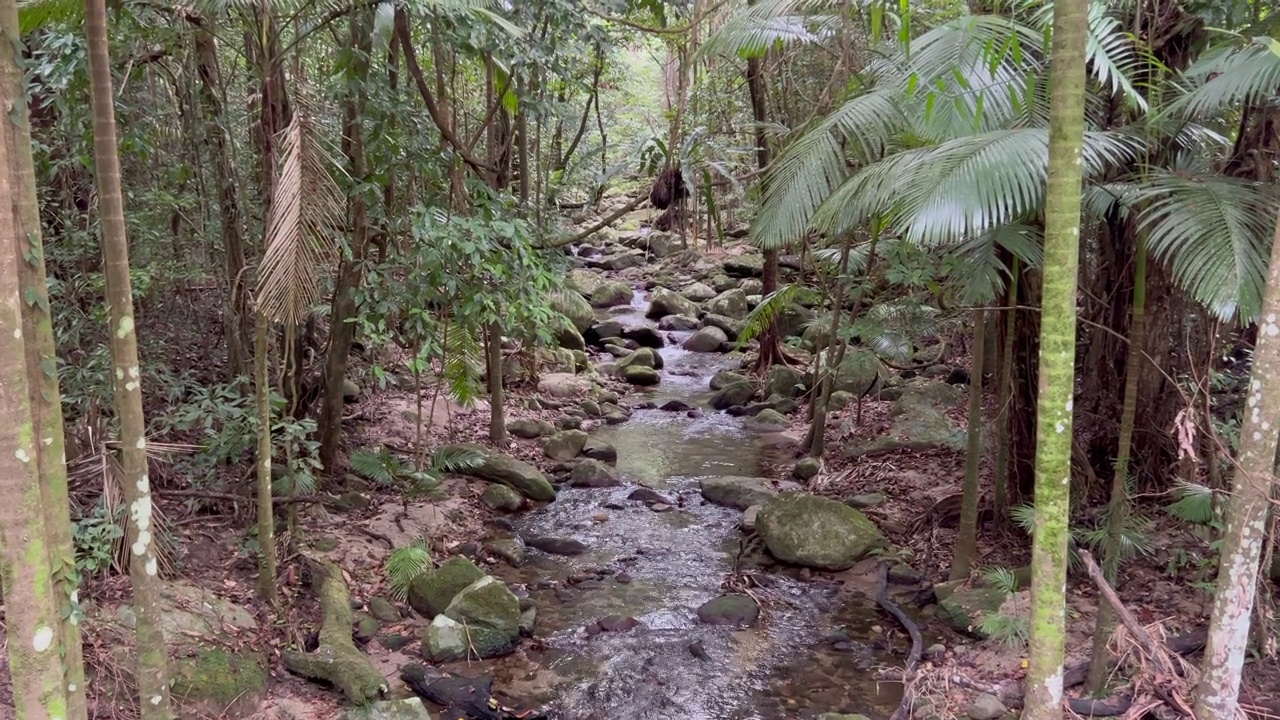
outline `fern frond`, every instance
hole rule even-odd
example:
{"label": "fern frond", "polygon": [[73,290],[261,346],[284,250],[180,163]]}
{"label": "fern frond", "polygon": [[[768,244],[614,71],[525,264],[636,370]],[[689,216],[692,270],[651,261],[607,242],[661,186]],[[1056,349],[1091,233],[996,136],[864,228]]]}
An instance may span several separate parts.
{"label": "fern frond", "polygon": [[740,349],[747,343],[764,333],[776,320],[796,299],[801,293],[803,286],[798,284],[785,284],[765,297],[761,301],[750,313],[745,320],[743,330],[739,333],[735,348]]}

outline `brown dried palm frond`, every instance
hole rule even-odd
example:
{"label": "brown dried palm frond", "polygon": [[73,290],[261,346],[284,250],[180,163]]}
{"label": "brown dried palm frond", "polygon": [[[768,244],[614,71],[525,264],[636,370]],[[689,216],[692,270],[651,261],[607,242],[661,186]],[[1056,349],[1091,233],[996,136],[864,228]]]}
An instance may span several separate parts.
{"label": "brown dried palm frond", "polygon": [[[109,521],[119,530],[113,546],[112,561],[112,573],[127,573],[129,558],[127,535],[127,510],[124,499],[122,481],[123,474],[117,455],[121,443],[106,432],[106,419],[96,414],[76,424],[68,449],[70,453],[67,463],[69,485],[95,501],[100,496]],[[174,550],[169,519],[157,505],[153,502],[151,522],[156,530],[153,534],[157,559],[162,574],[169,574],[174,568]],[[146,450],[148,462],[169,462],[173,455],[193,453],[196,446],[148,440]]]}
{"label": "brown dried palm frond", "polygon": [[292,121],[280,136],[280,158],[266,226],[265,253],[258,270],[257,307],[268,319],[291,326],[300,325],[320,299],[322,267],[331,265],[344,215],[344,197],[333,175],[344,171],[321,141],[318,116],[304,99],[298,97]]}

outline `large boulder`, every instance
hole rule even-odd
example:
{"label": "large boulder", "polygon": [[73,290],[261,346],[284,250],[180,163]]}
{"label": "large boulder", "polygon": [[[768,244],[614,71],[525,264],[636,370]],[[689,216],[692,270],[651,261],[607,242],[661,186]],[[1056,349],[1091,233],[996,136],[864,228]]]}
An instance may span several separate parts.
{"label": "large boulder", "polygon": [[605,308],[630,304],[633,294],[631,287],[621,281],[604,281],[591,293],[590,304],[596,308]]}
{"label": "large boulder", "polygon": [[479,454],[483,459],[477,466],[468,468],[460,472],[490,482],[501,483],[512,487],[531,500],[548,502],[556,499],[556,491],[547,477],[533,465],[475,444],[466,443],[444,448],[440,450],[466,451]]}
{"label": "large boulder", "polygon": [[804,389],[803,383],[804,379],[800,371],[789,366],[783,365],[774,365],[769,370],[765,378],[764,395],[768,397],[775,395],[779,395],[785,398],[795,398],[802,394]]}
{"label": "large boulder", "polygon": [[718,410],[725,410],[731,407],[746,404],[756,395],[756,387],[747,381],[738,381],[725,386],[714,393],[708,401],[711,408]]}
{"label": "large boulder", "polygon": [[[644,348],[661,349],[666,345],[665,340],[661,334],[653,327],[641,327],[625,328],[622,335],[622,339],[632,341]],[[661,366],[660,362],[656,367],[660,370]]]}
{"label": "large boulder", "polygon": [[570,271],[568,277],[568,283],[569,288],[575,290],[584,297],[590,297],[598,287],[607,281],[605,277],[599,273],[590,270],[578,268]]}
{"label": "large boulder", "polygon": [[728,342],[726,334],[717,327],[704,327],[686,339],[682,345],[683,349],[693,352],[707,353],[719,351],[724,344]]}
{"label": "large boulder", "polygon": [[588,458],[583,460],[572,469],[570,476],[570,484],[576,487],[600,488],[622,486],[622,482],[614,468],[602,461]]}
{"label": "large boulder", "polygon": [[775,326],[780,337],[801,336],[807,326],[814,321],[816,314],[811,310],[797,303],[792,303],[783,308],[775,318]]}
{"label": "large boulder", "polygon": [[757,532],[772,555],[782,561],[812,568],[837,571],[847,569],[874,550],[885,547],[888,543],[877,527],[862,513],[839,502],[814,495],[791,493],[764,502],[757,518]]}
{"label": "large boulder", "polygon": [[584,377],[570,373],[546,373],[540,376],[538,384],[538,392],[558,398],[570,398],[584,394],[590,391],[592,387],[591,381]]}
{"label": "large boulder", "polygon": [[716,292],[713,288],[706,284],[701,282],[694,282],[681,291],[682,296],[694,302],[704,302],[709,300],[716,296]]}
{"label": "large boulder", "polygon": [[706,310],[708,315],[717,315],[735,319],[745,318],[748,312],[746,295],[741,288],[736,288],[721,293],[707,303]]}
{"label": "large boulder", "polygon": [[702,318],[701,323],[702,327],[712,326],[723,330],[730,340],[736,340],[743,331],[745,327],[745,321],[718,314],[709,313]]}
{"label": "large boulder", "polygon": [[637,386],[651,386],[658,385],[661,381],[660,373],[656,370],[649,367],[638,365],[633,365],[628,367],[623,368],[621,372],[621,377],[626,383]]}
{"label": "large boulder", "polygon": [[709,386],[712,391],[720,390],[729,385],[740,382],[745,383],[749,383],[749,378],[745,375],[725,369],[716,372],[709,381]]}
{"label": "large boulder", "polygon": [[579,333],[585,332],[594,322],[593,308],[583,295],[576,292],[569,291],[556,293],[552,297],[552,306],[569,320]]}
{"label": "large boulder", "polygon": [[664,331],[686,332],[696,330],[700,327],[700,321],[693,317],[680,315],[669,315],[660,319],[658,323],[658,329]]}
{"label": "large boulder", "polygon": [[580,330],[570,318],[562,315],[553,320],[553,330],[559,349],[584,351],[587,347]]}
{"label": "large boulder", "polygon": [[755,600],[748,595],[740,594],[726,594],[708,601],[699,607],[696,612],[700,622],[712,625],[749,626],[755,623],[759,615],[759,606]]}
{"label": "large boulder", "polygon": [[572,429],[559,432],[547,439],[544,445],[544,453],[548,458],[560,462],[568,461],[578,456],[584,448],[588,439],[587,433],[581,430]]}
{"label": "large boulder", "polygon": [[413,579],[409,587],[408,600],[411,607],[424,617],[433,618],[446,610],[454,599],[462,590],[485,575],[473,562],[464,556],[458,555],[451,558],[436,569],[423,572]]}
{"label": "large boulder", "polygon": [[553,434],[556,429],[554,425],[547,421],[536,418],[522,418],[508,422],[506,426],[508,432],[513,436],[524,439],[535,439]]}
{"label": "large boulder", "polygon": [[745,254],[740,256],[726,259],[723,264],[724,272],[729,276],[738,278],[757,277],[763,277],[764,260],[762,255],[756,254]]}
{"label": "large boulder", "polygon": [[891,425],[884,435],[855,444],[847,448],[846,454],[851,457],[891,452],[903,449],[924,450],[939,448],[962,450],[965,446],[965,433],[946,412],[965,400],[965,391],[941,381],[921,381],[905,385],[890,414]]}
{"label": "large boulder", "polygon": [[[769,478],[733,476],[704,477],[700,482],[700,490],[704,499],[713,504],[745,511],[749,507],[763,503],[778,496],[780,492]],[[786,491],[790,491],[797,487],[794,483],[778,483]]]}
{"label": "large boulder", "polygon": [[634,351],[626,357],[620,359],[614,366],[615,372],[621,374],[627,367],[638,366],[659,370],[663,368],[664,364],[661,354],[651,348],[643,347]]}
{"label": "large boulder", "polygon": [[699,310],[697,304],[679,294],[665,288],[658,287],[652,291],[649,308],[646,313],[646,317],[653,319],[659,319],[668,315],[682,315],[695,317],[699,315]]}
{"label": "large boulder", "polygon": [[435,662],[446,662],[464,659],[482,659],[495,657],[512,652],[519,641],[520,608],[518,599],[504,583],[492,577],[484,576],[467,586],[457,594],[444,612],[434,618],[423,642],[424,654]]}

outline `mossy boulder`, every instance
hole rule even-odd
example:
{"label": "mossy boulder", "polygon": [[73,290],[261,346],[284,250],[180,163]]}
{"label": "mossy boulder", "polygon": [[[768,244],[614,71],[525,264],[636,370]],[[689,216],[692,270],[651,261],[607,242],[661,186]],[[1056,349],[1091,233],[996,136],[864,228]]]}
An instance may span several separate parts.
{"label": "mossy boulder", "polygon": [[600,488],[621,486],[623,484],[616,471],[612,466],[595,459],[585,459],[573,468],[570,477],[570,484],[576,487]]}
{"label": "mossy boulder", "polygon": [[983,639],[988,636],[981,629],[982,620],[989,615],[997,613],[1010,595],[1003,589],[994,587],[976,587],[963,580],[940,583],[935,586],[935,594],[938,600],[936,616],[959,632]]}
{"label": "mossy boulder", "polygon": [[545,475],[533,465],[476,444],[467,443],[441,448],[440,451],[465,451],[478,454],[484,459],[480,464],[459,472],[491,482],[505,484],[517,490],[527,498],[537,501],[548,502],[556,499],[555,489]]}
{"label": "mossy boulder", "polygon": [[729,340],[736,341],[743,331],[745,327],[745,321],[714,313],[708,313],[702,319],[700,324],[704,327],[717,327],[725,333]]}
{"label": "mossy boulder", "polygon": [[432,618],[444,612],[460,592],[484,576],[483,572],[469,559],[459,555],[451,558],[437,569],[424,572],[415,578],[410,585],[408,596],[410,607],[425,617]]}
{"label": "mossy boulder", "polygon": [[590,305],[595,308],[606,308],[630,304],[633,296],[633,289],[625,283],[618,281],[610,281],[606,280],[599,285],[590,293]]}
{"label": "mossy boulder", "polygon": [[775,365],[769,369],[764,382],[764,392],[766,396],[778,395],[787,398],[795,398],[804,392],[804,378],[800,371],[792,367],[784,365]]}
{"label": "mossy boulder", "polygon": [[492,509],[507,512],[514,512],[520,509],[524,502],[523,496],[511,487],[499,484],[490,484],[485,489],[481,498],[485,505]]}
{"label": "mossy boulder", "polygon": [[887,541],[876,526],[862,513],[839,502],[814,495],[795,493],[780,496],[764,502],[757,518],[757,532],[772,555],[783,562],[820,569],[837,571],[847,569],[874,550],[887,546]]}
{"label": "mossy boulder", "polygon": [[[560,462],[571,460],[579,455],[587,443],[588,435],[583,430],[571,429],[559,432],[547,439],[544,445],[544,453],[548,458]],[[596,405],[596,414],[599,414],[599,406]]]}
{"label": "mossy boulder", "polygon": [[726,259],[723,263],[723,268],[726,275],[738,278],[759,277],[763,276],[764,260],[761,254],[745,254],[740,256]]}
{"label": "mossy boulder", "polygon": [[553,321],[553,331],[559,348],[570,351],[585,351],[586,343],[583,336],[572,320],[563,315]]}
{"label": "mossy boulder", "polygon": [[432,717],[419,697],[412,697],[400,699],[379,701],[365,706],[355,707],[347,709],[341,717],[341,720],[432,720]]}
{"label": "mossy boulder", "polygon": [[658,319],[670,315],[680,315],[696,317],[700,314],[696,303],[685,297],[666,288],[658,287],[651,292],[650,304],[645,316],[651,319]]}
{"label": "mossy boulder", "polygon": [[551,302],[554,308],[567,318],[575,329],[580,333],[584,332],[594,324],[594,315],[592,307],[583,295],[575,292],[566,292],[553,294]]}
{"label": "mossy boulder", "polygon": [[707,314],[724,316],[735,319],[741,319],[746,317],[748,311],[746,293],[740,288],[735,288],[724,292],[707,302],[706,307]]}
{"label": "mossy boulder", "polygon": [[700,329],[682,343],[683,349],[693,352],[705,353],[718,352],[724,344],[728,342],[728,336],[718,328],[709,326]]}
{"label": "mossy boulder", "polygon": [[766,408],[747,420],[745,424],[752,429],[762,431],[778,431],[786,428],[790,423],[786,416],[774,409],[770,408]]}
{"label": "mossy boulder", "polygon": [[615,365],[615,372],[622,374],[627,368],[637,366],[660,370],[665,366],[660,353],[649,347],[641,347],[618,361]]}
{"label": "mossy boulder", "polygon": [[885,435],[849,447],[847,452],[851,457],[895,451],[900,449],[923,450],[938,448],[963,450],[966,440],[965,433],[946,412],[965,400],[964,391],[940,381],[913,382],[903,387],[901,396],[897,399],[891,412],[891,426]]}
{"label": "mossy boulder", "polygon": [[708,401],[711,408],[718,410],[725,410],[731,407],[747,404],[756,394],[756,387],[748,381],[739,381],[725,386],[714,393]]}
{"label": "mossy boulder", "polygon": [[716,391],[735,383],[748,383],[749,379],[745,375],[728,370],[720,370],[713,375],[709,383],[710,390]]}
{"label": "mossy boulder", "polygon": [[[700,482],[700,490],[704,499],[714,504],[744,511],[754,505],[759,505],[777,496],[779,492],[770,479],[758,477],[721,476],[703,478]],[[783,485],[788,489],[796,486]]]}
{"label": "mossy boulder", "polygon": [[570,271],[568,275],[567,283],[570,288],[577,291],[581,295],[585,297],[590,297],[599,286],[606,282],[606,278],[601,274],[591,270],[578,268]]}
{"label": "mossy boulder", "polygon": [[556,431],[553,424],[545,420],[534,418],[523,418],[508,422],[506,428],[511,435],[524,439],[533,439],[551,435]]}
{"label": "mossy boulder", "polygon": [[520,610],[519,601],[506,585],[495,578],[483,576],[459,592],[444,612],[434,618],[423,641],[423,653],[434,662],[446,662],[470,658],[481,659],[496,657],[511,652],[518,642],[520,631]]}
{"label": "mossy boulder", "polygon": [[705,302],[715,297],[717,293],[711,286],[701,282],[694,282],[681,291],[681,295],[687,299],[696,302]]}
{"label": "mossy boulder", "polygon": [[649,386],[658,385],[661,381],[661,376],[659,372],[653,368],[636,365],[622,368],[621,375],[622,379],[629,384],[639,386]]}
{"label": "mossy boulder", "polygon": [[755,600],[745,594],[726,594],[708,601],[699,607],[696,612],[700,622],[712,625],[748,626],[755,624],[759,614],[759,607]]}
{"label": "mossy boulder", "polygon": [[209,711],[220,716],[242,717],[254,713],[265,697],[268,678],[263,655],[249,651],[234,651],[219,647],[205,647],[185,656],[171,658],[171,696],[188,712]]}

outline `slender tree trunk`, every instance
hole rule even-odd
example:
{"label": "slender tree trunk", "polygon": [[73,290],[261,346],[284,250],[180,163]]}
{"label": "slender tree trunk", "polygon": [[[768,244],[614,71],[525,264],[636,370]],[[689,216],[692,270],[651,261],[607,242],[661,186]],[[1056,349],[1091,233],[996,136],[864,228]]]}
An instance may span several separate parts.
{"label": "slender tree trunk", "polygon": [[330,315],[331,320],[324,379],[324,394],[318,424],[320,436],[319,459],[326,470],[333,472],[342,436],[342,419],[344,408],[343,387],[350,351],[355,339],[356,293],[363,279],[363,266],[369,240],[369,228],[366,199],[360,188],[365,182],[365,163],[360,119],[364,112],[366,94],[363,88],[368,76],[368,58],[371,44],[369,10],[351,10],[351,48],[356,57],[352,93],[347,102],[343,145],[346,152],[352,180],[357,189],[351,198],[350,223],[353,230],[350,253],[344,252],[333,297]]}
{"label": "slender tree trunk", "polygon": [[1011,265],[1011,277],[1008,289],[1008,307],[1004,312],[1005,326],[1004,341],[1001,353],[998,402],[999,408],[996,422],[998,430],[997,452],[994,476],[993,505],[998,524],[1004,522],[1008,516],[1008,492],[1012,479],[1010,471],[1011,422],[1011,406],[1015,399],[1014,386],[1015,381],[1014,352],[1016,340],[1016,331],[1018,287],[1021,271],[1018,259],[1014,258]]}
{"label": "slender tree trunk", "polygon": [[[35,446],[40,478],[45,527],[49,543],[56,600],[61,611],[58,624],[67,699],[66,716],[69,720],[84,720],[87,716],[84,671],[76,598],[79,579],[75,568],[65,458],[65,438],[57,369],[57,357],[51,317],[33,161],[28,109],[16,104],[0,135],[0,144],[8,143],[7,161],[0,161],[0,175],[8,175],[8,190],[0,193],[0,197],[12,197],[12,216],[18,263],[18,279],[21,295],[29,300],[21,303],[28,389],[35,430],[41,440]],[[25,98],[25,82],[20,53],[16,4],[0,0],[0,49],[0,106],[7,106],[6,98]],[[9,243],[9,237],[0,233],[0,242]],[[7,210],[0,204],[0,214]]]}
{"label": "slender tree trunk", "polygon": [[221,93],[221,78],[215,37],[208,18],[203,18],[196,23],[194,42],[198,75],[200,79],[200,104],[203,112],[205,138],[214,157],[214,178],[217,185],[224,255],[224,272],[228,289],[225,321],[229,380],[249,373],[249,343],[247,330],[250,319],[248,288],[245,275],[246,261],[244,232],[238,200],[237,175],[226,130]]}
{"label": "slender tree trunk", "polygon": [[1246,413],[1240,433],[1240,452],[1225,512],[1226,523],[1208,635],[1194,709],[1196,720],[1220,720],[1236,717],[1243,664],[1248,641],[1251,616],[1256,599],[1258,573],[1263,546],[1267,539],[1267,519],[1275,483],[1274,470],[1280,425],[1275,422],[1280,415],[1280,222],[1278,218],[1251,373]]}
{"label": "slender tree trunk", "polygon": [[[1135,252],[1134,288],[1132,296],[1131,321],[1125,371],[1125,382],[1120,421],[1118,444],[1107,517],[1107,534],[1102,556],[1101,568],[1107,581],[1115,587],[1122,550],[1122,538],[1129,506],[1128,485],[1132,438],[1134,433],[1139,379],[1145,325],[1146,266],[1147,262],[1145,244],[1142,238],[1138,236]],[[1107,677],[1109,656],[1108,644],[1115,618],[1113,609],[1106,603],[1100,603],[1095,625],[1090,665],[1085,689],[1092,694],[1102,690]]]}
{"label": "slender tree trunk", "polygon": [[277,564],[273,499],[274,495],[271,470],[273,449],[270,399],[271,387],[269,376],[268,334],[270,322],[260,313],[256,313],[254,349],[254,377],[255,401],[258,424],[257,441],[257,529],[260,548],[259,567],[259,594],[274,606],[278,603],[277,577]]}
{"label": "slender tree trunk", "polygon": [[1065,627],[1065,590],[1067,563],[1076,323],[1076,299],[1078,270],[1087,4],[1086,0],[1058,0],[1054,7],[1050,88],[1050,136],[1045,218],[1045,247],[1037,420],[1037,442],[1035,462],[1035,529],[1033,533],[1030,637],[1023,720],[1059,720],[1062,716]]}
{"label": "slender tree trunk", "polygon": [[117,144],[105,0],[86,0],[86,27],[94,135],[94,161],[100,208],[111,346],[115,408],[119,426],[121,481],[129,515],[127,538],[130,548],[130,576],[132,580],[137,642],[137,676],[142,720],[171,720],[166,644],[159,621],[158,592],[159,588],[158,565],[153,539],[152,506],[146,451],[146,433],[135,321]]}
{"label": "slender tree trunk", "polygon": [[[20,720],[42,720],[67,716],[66,673],[60,653],[58,589],[53,584],[38,451],[38,435],[43,429],[35,421],[28,384],[25,345],[33,340],[24,336],[24,320],[22,311],[19,251],[25,249],[28,240],[19,233],[12,202],[1,202],[0,207],[0,406],[7,417],[0,427],[0,582],[4,589],[6,636],[14,707]],[[8,141],[9,133],[0,134],[0,198],[11,197]],[[11,87],[7,81],[0,89],[0,103],[9,104]]]}
{"label": "slender tree trunk", "polygon": [[496,447],[503,448],[507,446],[507,434],[505,425],[503,376],[504,372],[501,342],[501,328],[497,322],[489,322],[485,328],[485,344],[488,385],[491,406],[490,431],[490,440]]}
{"label": "slender tree trunk", "polygon": [[987,343],[986,310],[977,308],[974,312],[974,337],[970,378],[966,459],[966,468],[958,537],[950,575],[951,580],[965,579],[969,576],[977,544],[977,533],[980,487],[979,477],[982,451],[982,421],[983,378]]}
{"label": "slender tree trunk", "polygon": [[840,366],[847,347],[847,341],[842,341],[837,349],[835,344],[843,308],[847,277],[848,258],[852,239],[847,233],[841,247],[841,253],[836,275],[836,285],[832,306],[832,318],[829,331],[829,342],[827,350],[828,362],[824,372],[821,361],[822,355],[821,350],[815,357],[815,385],[813,399],[812,417],[807,446],[809,455],[820,459],[824,453],[827,409],[832,387],[834,385],[835,369]]}

